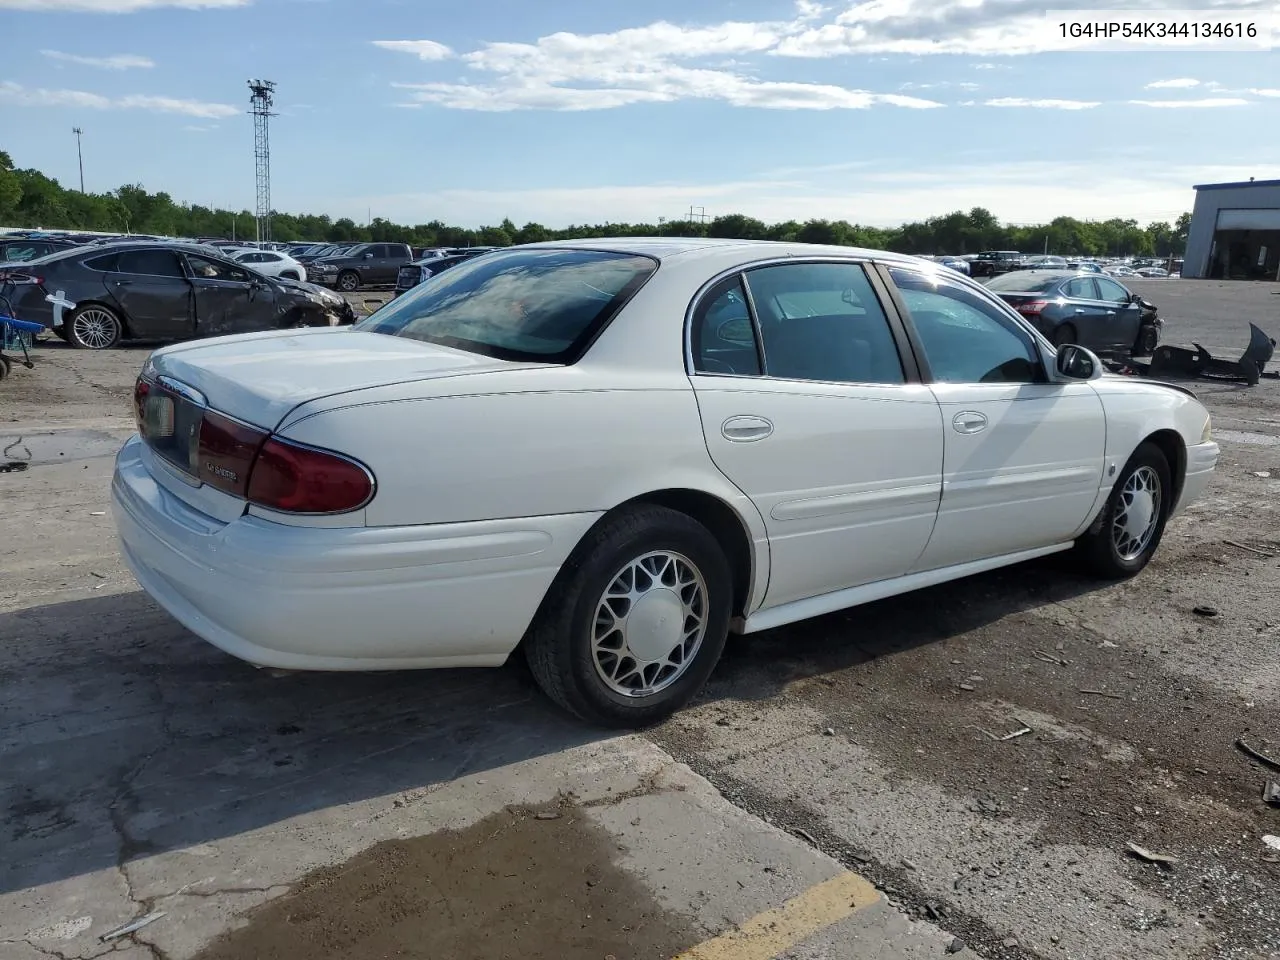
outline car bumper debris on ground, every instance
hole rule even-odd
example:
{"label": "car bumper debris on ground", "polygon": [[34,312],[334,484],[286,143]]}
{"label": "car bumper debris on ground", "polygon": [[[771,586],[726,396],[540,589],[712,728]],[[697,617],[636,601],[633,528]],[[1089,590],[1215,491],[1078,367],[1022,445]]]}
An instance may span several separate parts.
{"label": "car bumper debris on ground", "polygon": [[[500,670],[348,675],[259,671],[198,639],[141,592],[119,553],[109,491],[116,452],[133,431],[129,397],[146,348],[91,352],[41,343],[33,370],[0,383],[0,451],[26,469],[0,473],[0,798],[6,822],[0,869],[0,959],[113,956],[124,960],[263,957],[500,957],[856,960],[967,956],[1004,960],[1249,960],[1280,957],[1280,599],[1280,384],[1265,376],[1252,389],[1204,379],[1191,384],[1211,411],[1221,460],[1205,493],[1170,524],[1160,553],[1138,578],[1110,586],[1072,576],[1055,556],[734,641],[694,707],[644,734],[614,736],[569,720],[545,701],[518,661]],[[1158,282],[1168,343],[1204,343],[1216,356],[1239,354],[1231,332],[1252,321],[1265,329],[1274,299],[1266,285]]]}

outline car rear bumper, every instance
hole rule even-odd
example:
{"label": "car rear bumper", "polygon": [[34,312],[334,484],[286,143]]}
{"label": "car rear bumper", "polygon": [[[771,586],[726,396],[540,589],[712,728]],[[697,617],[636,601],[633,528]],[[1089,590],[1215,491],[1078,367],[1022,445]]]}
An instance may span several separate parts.
{"label": "car rear bumper", "polygon": [[1212,479],[1220,454],[1220,446],[1215,442],[1210,442],[1191,445],[1187,448],[1187,460],[1185,478],[1176,511],[1180,511],[1201,496]]}
{"label": "car rear bumper", "polygon": [[124,558],[145,591],[190,631],[235,657],[263,666],[304,670],[371,670],[500,665],[517,645],[566,557],[600,514],[585,514],[405,527],[293,527],[246,515],[225,524],[191,507],[156,481],[147,468],[136,436],[119,451],[112,486],[113,511]]}

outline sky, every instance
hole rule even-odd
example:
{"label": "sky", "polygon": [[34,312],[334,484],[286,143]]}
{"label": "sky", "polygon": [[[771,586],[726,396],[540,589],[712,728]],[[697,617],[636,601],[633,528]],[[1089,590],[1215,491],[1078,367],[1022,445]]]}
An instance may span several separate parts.
{"label": "sky", "polygon": [[277,115],[271,119],[272,202],[277,210],[409,223],[438,219],[461,226],[536,221],[549,226],[744,213],[770,222],[819,217],[885,227],[981,205],[1008,223],[1039,223],[1057,216],[1171,221],[1191,207],[1198,182],[1280,178],[1280,47],[1267,49],[1271,29],[1280,46],[1280,0],[1102,0],[1109,21],[1158,22],[1179,5],[1260,27],[1250,46],[1150,40],[1122,48],[1060,34],[1065,16],[1093,20],[1090,2],[1013,0],[248,0],[0,0],[0,149],[70,186],[78,185],[75,126],[82,128],[86,189],[102,192],[132,182],[190,203],[251,210],[255,196],[249,78],[275,81]]}

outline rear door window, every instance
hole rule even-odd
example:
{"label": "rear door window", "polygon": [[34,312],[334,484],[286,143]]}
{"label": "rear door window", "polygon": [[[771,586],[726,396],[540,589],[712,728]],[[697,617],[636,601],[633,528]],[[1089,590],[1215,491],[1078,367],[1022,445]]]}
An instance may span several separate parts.
{"label": "rear door window", "polygon": [[1094,280],[1090,277],[1077,277],[1067,282],[1062,289],[1067,297],[1075,299],[1095,300],[1099,299]]}
{"label": "rear door window", "polygon": [[693,314],[691,328],[691,343],[694,371],[700,373],[745,376],[757,376],[762,373],[757,340],[741,277],[735,276],[720,282],[702,298]]}
{"label": "rear door window", "polygon": [[170,250],[157,249],[155,250],[137,250],[123,251],[118,254],[116,270],[121,273],[170,278],[183,278],[185,275],[176,254]]}
{"label": "rear door window", "polygon": [[886,315],[861,265],[854,263],[809,263],[768,266],[750,270],[745,275],[761,333],[765,372],[769,377],[843,383],[904,384],[904,371]]}

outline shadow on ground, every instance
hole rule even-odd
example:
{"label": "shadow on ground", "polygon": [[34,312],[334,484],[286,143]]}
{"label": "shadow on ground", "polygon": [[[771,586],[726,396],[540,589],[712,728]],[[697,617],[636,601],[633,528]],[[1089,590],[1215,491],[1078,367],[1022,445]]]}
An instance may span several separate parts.
{"label": "shadow on ground", "polygon": [[[500,670],[440,671],[385,674],[269,674],[232,659],[187,632],[139,592],[47,605],[0,616],[0,798],[4,811],[0,892],[14,891],[111,867],[134,858],[216,840],[318,810],[436,784],[580,745],[610,735],[575,722],[554,709],[537,690],[518,656]],[[704,697],[765,700],[797,678],[832,672],[979,628],[1008,614],[1075,596],[1098,585],[1065,572],[1062,563],[1051,558],[749,637],[735,638]]]}

